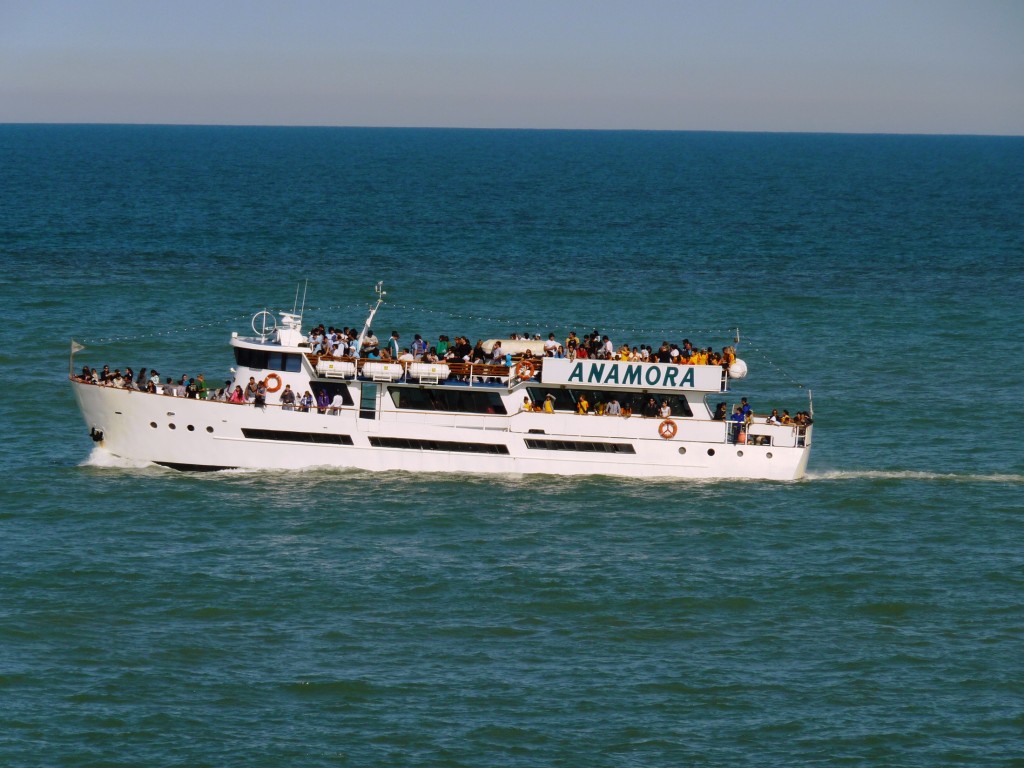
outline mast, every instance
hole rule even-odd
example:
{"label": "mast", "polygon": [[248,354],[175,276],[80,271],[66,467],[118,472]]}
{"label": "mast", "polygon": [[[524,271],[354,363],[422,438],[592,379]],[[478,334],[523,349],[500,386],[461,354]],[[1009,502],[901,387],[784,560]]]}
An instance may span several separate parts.
{"label": "mast", "polygon": [[73,378],[74,374],[74,364],[73,362],[75,354],[80,351],[86,348],[73,339],[72,338],[70,346],[69,369],[69,378]]}
{"label": "mast", "polygon": [[378,281],[375,286],[375,291],[377,295],[377,301],[375,306],[371,309],[357,340],[356,353],[357,358],[360,356],[364,340],[368,334],[368,332],[372,327],[372,323],[376,313],[383,303],[386,292],[382,289],[383,281]]}

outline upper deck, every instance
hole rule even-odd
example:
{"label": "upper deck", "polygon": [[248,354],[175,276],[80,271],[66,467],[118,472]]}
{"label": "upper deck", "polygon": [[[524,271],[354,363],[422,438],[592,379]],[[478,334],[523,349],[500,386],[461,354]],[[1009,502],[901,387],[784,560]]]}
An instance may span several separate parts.
{"label": "upper deck", "polygon": [[682,365],[652,362],[633,362],[602,360],[549,358],[522,358],[510,366],[462,362],[427,363],[318,355],[306,352],[305,357],[317,378],[396,382],[401,381],[434,384],[492,383],[507,386],[510,390],[526,382],[548,386],[599,387],[604,390],[647,391],[678,393],[689,391],[706,393],[727,391],[730,376],[718,365]]}

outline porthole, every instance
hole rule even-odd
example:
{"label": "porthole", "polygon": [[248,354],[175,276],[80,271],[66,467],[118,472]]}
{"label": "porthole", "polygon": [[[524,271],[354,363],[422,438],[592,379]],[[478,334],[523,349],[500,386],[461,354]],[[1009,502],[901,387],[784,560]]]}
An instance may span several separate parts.
{"label": "porthole", "polygon": [[157,424],[156,422],[150,422],[150,426],[155,429],[156,429],[158,425]]}
{"label": "porthole", "polygon": [[686,453],[686,448],[682,446],[678,448],[678,452],[681,456],[682,455]]}
{"label": "porthole", "polygon": [[191,432],[195,430],[195,427],[191,424],[187,426],[187,430]]}
{"label": "porthole", "polygon": [[176,429],[176,425],[173,423],[171,423],[168,425],[171,430],[175,430]]}
{"label": "porthole", "polygon": [[770,459],[774,456],[773,455],[770,451],[766,455],[767,458]]}
{"label": "porthole", "polygon": [[715,454],[715,449],[711,448],[710,447],[707,451],[707,454],[710,456],[714,456]]}
{"label": "porthole", "polygon": [[741,458],[744,454],[742,450],[738,450],[737,452],[737,456]]}
{"label": "porthole", "polygon": [[208,433],[213,433],[214,430],[212,426],[208,426],[207,425],[206,430]]}

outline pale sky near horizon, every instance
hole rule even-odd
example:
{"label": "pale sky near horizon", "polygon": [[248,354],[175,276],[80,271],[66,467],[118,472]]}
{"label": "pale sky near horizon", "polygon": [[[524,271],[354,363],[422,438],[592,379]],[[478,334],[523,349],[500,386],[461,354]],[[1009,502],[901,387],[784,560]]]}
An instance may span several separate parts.
{"label": "pale sky near horizon", "polygon": [[0,0],[0,122],[43,122],[635,129],[980,134],[1024,135],[1024,0],[725,0],[702,2],[659,0],[423,0],[333,0],[170,0]]}

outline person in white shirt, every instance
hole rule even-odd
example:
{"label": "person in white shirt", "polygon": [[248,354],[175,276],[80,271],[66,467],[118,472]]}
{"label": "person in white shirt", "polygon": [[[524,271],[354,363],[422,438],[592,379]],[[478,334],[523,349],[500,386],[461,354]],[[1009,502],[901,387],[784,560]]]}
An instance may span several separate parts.
{"label": "person in white shirt", "polygon": [[379,349],[379,340],[372,329],[368,329],[368,333],[363,342],[362,354],[365,356],[376,355]]}
{"label": "person in white shirt", "polygon": [[547,341],[544,342],[544,351],[547,356],[554,356],[558,349],[559,345],[555,337],[554,333],[550,333]]}

